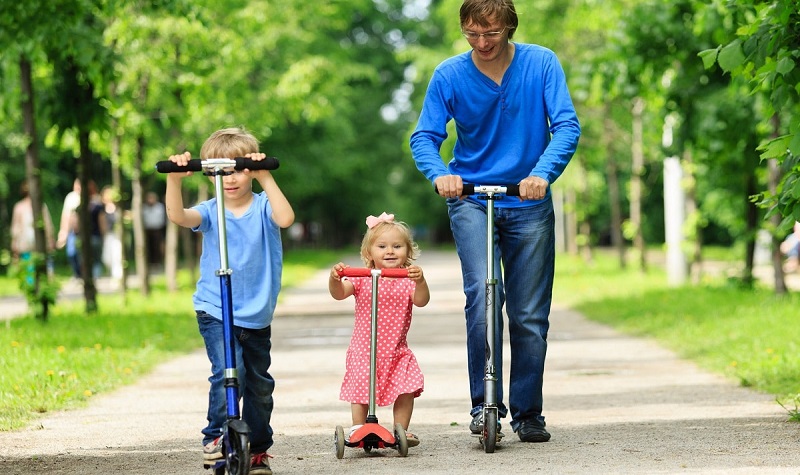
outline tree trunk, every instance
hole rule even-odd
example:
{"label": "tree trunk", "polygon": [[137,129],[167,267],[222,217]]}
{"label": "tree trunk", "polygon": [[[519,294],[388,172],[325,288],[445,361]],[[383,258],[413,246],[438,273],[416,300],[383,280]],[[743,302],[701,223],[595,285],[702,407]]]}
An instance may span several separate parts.
{"label": "tree trunk", "polygon": [[40,295],[39,302],[40,308],[34,310],[36,317],[44,321],[48,320],[49,302],[46,297],[41,297],[39,290],[49,278],[47,271],[47,256],[49,249],[43,211],[43,202],[41,193],[40,168],[38,152],[32,77],[31,72],[31,63],[22,55],[19,61],[22,98],[21,106],[23,117],[25,135],[29,138],[25,156],[26,179],[33,212],[36,254],[45,258],[43,259],[31,257],[34,264],[34,285],[36,293]]}
{"label": "tree trunk", "polygon": [[115,235],[117,240],[120,244],[119,257],[122,268],[122,276],[118,284],[123,297],[126,298],[127,292],[127,249],[125,237],[125,226],[124,222],[125,214],[121,206],[122,180],[122,176],[120,168],[120,150],[121,136],[116,133],[116,122],[114,119],[112,127],[114,133],[111,144],[112,184],[114,191],[117,214],[113,230],[111,230]]}
{"label": "tree trunk", "polygon": [[[752,287],[755,281],[753,272],[755,260],[756,242],[757,232],[759,228],[758,221],[758,211],[756,206],[748,197],[756,195],[759,191],[755,171],[747,165],[746,169],[747,175],[745,178],[745,224],[746,228],[745,233],[745,264],[742,277],[743,282],[747,287]],[[749,159],[745,154],[745,160]]]}
{"label": "tree trunk", "polygon": [[[788,288],[785,281],[785,274],[783,268],[783,256],[780,250],[780,246],[782,239],[778,236],[773,236],[772,257],[775,293],[779,295],[783,295],[788,293]],[[773,195],[777,194],[777,189],[781,179],[781,176],[778,163],[774,158],[768,161],[769,181],[768,186],[769,192]],[[781,123],[780,118],[777,114],[773,114],[771,121],[773,128],[772,136],[777,137],[780,133]],[[775,214],[770,219],[773,229],[777,228],[782,220],[780,215]]]}
{"label": "tree trunk", "polygon": [[[576,240],[579,252],[586,263],[591,263],[593,259],[591,244],[591,226],[587,216],[587,213],[576,206],[575,208],[577,229]],[[586,168],[584,164],[579,161],[580,165],[579,170],[579,174],[578,198],[575,202],[590,203],[588,180],[586,178]]]}
{"label": "tree trunk", "polygon": [[626,262],[625,244],[622,232],[623,225],[621,200],[621,196],[619,188],[619,180],[618,165],[613,147],[613,143],[611,139],[614,135],[613,131],[614,125],[611,119],[611,114],[610,105],[606,103],[603,124],[604,131],[603,136],[604,147],[606,151],[606,169],[608,184],[610,215],[611,220],[610,231],[611,245],[617,252],[620,269],[624,269],[627,267]]}
{"label": "tree trunk", "polygon": [[565,214],[565,235],[566,253],[573,255],[578,255],[578,229],[576,208],[577,194],[575,189],[571,187],[566,189],[565,190],[565,202],[564,206]]}
{"label": "tree trunk", "polygon": [[647,272],[646,246],[642,230],[642,176],[644,172],[643,133],[642,117],[645,103],[643,99],[638,97],[633,100],[632,139],[631,150],[632,158],[630,192],[630,220],[633,233],[632,239],[639,258],[639,268],[642,273]]}
{"label": "tree trunk", "polygon": [[144,138],[141,135],[137,138],[132,180],[132,206],[134,241],[134,257],[136,265],[137,278],[141,294],[146,297],[150,294],[149,273],[149,265],[147,261],[145,235],[142,217],[143,189],[141,179],[141,173],[143,161]]}
{"label": "tree trunk", "polygon": [[[775,294],[779,295],[784,295],[788,293],[788,288],[785,281],[785,274],[783,268],[783,256],[780,250],[780,245],[782,241],[782,237],[773,235],[772,256]],[[768,160],[768,190],[774,197],[777,193],[777,189],[781,179],[781,175],[778,163],[775,159]],[[772,138],[776,137],[780,135],[781,121],[778,115],[774,114],[771,119],[772,127],[773,125]],[[782,219],[781,215],[775,214],[770,219],[773,229],[777,229]]]}
{"label": "tree trunk", "polygon": [[89,130],[79,130],[80,158],[79,174],[81,185],[81,203],[78,209],[81,244],[81,275],[83,279],[86,308],[87,313],[96,313],[98,309],[96,296],[97,292],[93,272],[94,261],[100,256],[94,256],[91,243],[92,229],[91,216],[89,210],[89,206],[92,195],[90,194],[94,185],[91,163],[91,149],[89,143]]}
{"label": "tree trunk", "polygon": [[[754,137],[746,143],[743,157],[745,178],[744,182],[745,192],[742,197],[744,202],[746,226],[745,235],[746,250],[744,270],[742,276],[743,283],[748,287],[753,287],[757,281],[754,272],[755,267],[760,264],[757,254],[762,246],[759,237],[762,230],[761,222],[762,218],[757,204],[753,202],[752,197],[758,195],[762,189],[759,183],[759,171],[761,162],[760,155],[757,149],[759,140]],[[769,174],[769,163],[767,167]],[[769,177],[767,186],[769,187]]]}
{"label": "tree trunk", "polygon": [[697,205],[695,167],[693,161],[693,153],[691,148],[687,146],[683,149],[681,163],[684,173],[685,204],[687,223],[692,228],[686,230],[692,246],[692,250],[689,264],[692,284],[698,284],[701,280],[703,272],[702,249],[702,221],[700,218],[700,211]]}

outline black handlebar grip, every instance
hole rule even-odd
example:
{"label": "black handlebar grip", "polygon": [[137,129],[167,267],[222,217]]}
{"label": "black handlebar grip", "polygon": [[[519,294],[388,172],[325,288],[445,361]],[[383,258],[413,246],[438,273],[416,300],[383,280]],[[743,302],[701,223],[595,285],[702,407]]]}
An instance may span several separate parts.
{"label": "black handlebar grip", "polygon": [[279,168],[279,160],[275,157],[266,157],[262,160],[257,161],[244,157],[235,157],[236,164],[235,169],[238,170],[246,169],[255,170],[273,170]]}
{"label": "black handlebar grip", "polygon": [[506,187],[506,195],[509,196],[519,196],[520,194],[519,189],[519,185],[514,184],[516,185],[505,185]]}
{"label": "black handlebar grip", "polygon": [[157,172],[161,173],[165,173],[186,172],[191,171],[193,172],[202,170],[202,161],[199,159],[191,159],[186,166],[180,166],[173,162],[168,160],[156,162],[156,168]]}

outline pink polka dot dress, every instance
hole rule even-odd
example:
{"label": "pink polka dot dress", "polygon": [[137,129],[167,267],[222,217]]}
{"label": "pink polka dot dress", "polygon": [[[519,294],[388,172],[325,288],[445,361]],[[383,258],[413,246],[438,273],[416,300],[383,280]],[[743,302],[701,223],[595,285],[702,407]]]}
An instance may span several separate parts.
{"label": "pink polka dot dress", "polygon": [[[393,404],[399,395],[410,393],[417,397],[423,392],[424,379],[416,358],[407,344],[407,335],[411,322],[415,282],[409,279],[379,277],[379,282],[376,363],[376,404],[381,407]],[[355,321],[350,344],[346,356],[346,370],[340,393],[341,400],[357,404],[369,404],[371,305],[372,284],[370,277],[348,277],[354,286],[355,308]]]}

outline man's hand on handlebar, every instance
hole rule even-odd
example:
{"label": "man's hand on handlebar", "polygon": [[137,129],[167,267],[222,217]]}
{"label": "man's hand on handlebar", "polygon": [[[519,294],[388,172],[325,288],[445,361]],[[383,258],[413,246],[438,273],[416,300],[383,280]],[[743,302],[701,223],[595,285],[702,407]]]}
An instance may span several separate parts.
{"label": "man's hand on handlebar", "polygon": [[508,187],[508,196],[517,196],[519,200],[539,200],[545,198],[549,184],[545,179],[535,176],[530,176],[521,181],[518,185],[507,184],[505,185],[492,185],[484,183],[478,184],[469,184],[465,186],[460,176],[456,175],[444,175],[435,179],[434,186],[437,193],[441,196],[447,198],[464,198],[465,196],[473,193],[473,186],[485,186]]}
{"label": "man's hand on handlebar", "polygon": [[461,198],[463,190],[463,182],[461,177],[457,175],[446,175],[436,178],[434,182],[435,188],[439,195],[446,198]]}
{"label": "man's hand on handlebar", "polygon": [[521,181],[519,184],[519,200],[539,200],[544,198],[546,194],[549,185],[548,181],[540,177],[534,176],[529,176]]}

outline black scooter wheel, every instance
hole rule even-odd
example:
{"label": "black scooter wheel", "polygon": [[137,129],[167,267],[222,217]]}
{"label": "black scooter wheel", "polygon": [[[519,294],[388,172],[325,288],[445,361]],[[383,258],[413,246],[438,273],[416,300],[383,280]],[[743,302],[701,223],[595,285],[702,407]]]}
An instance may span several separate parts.
{"label": "black scooter wheel", "polygon": [[251,459],[250,452],[249,429],[243,421],[231,421],[228,426],[228,441],[231,445],[230,449],[226,451],[226,474],[231,475],[247,475],[249,472]]}
{"label": "black scooter wheel", "polygon": [[484,433],[483,442],[485,453],[494,453],[497,440],[497,411],[485,411],[484,418]]}
{"label": "black scooter wheel", "polygon": [[397,446],[398,454],[402,457],[406,457],[408,453],[408,442],[405,430],[401,424],[397,423],[394,428],[395,430],[395,437]]}
{"label": "black scooter wheel", "polygon": [[345,439],[344,430],[342,426],[336,426],[334,441],[337,459],[342,459],[344,455],[345,447]]}

